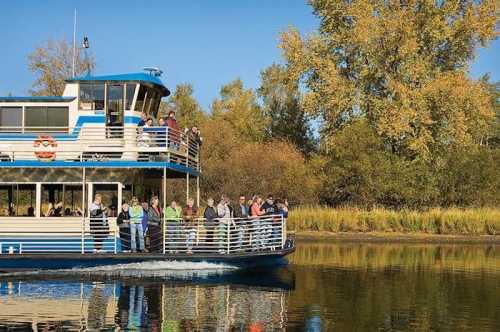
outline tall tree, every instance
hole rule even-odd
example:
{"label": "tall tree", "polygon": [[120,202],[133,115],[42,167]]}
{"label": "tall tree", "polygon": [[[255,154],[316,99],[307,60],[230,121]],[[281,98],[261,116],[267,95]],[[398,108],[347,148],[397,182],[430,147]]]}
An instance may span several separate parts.
{"label": "tall tree", "polygon": [[253,90],[244,88],[241,80],[237,79],[222,87],[220,93],[220,98],[215,100],[212,105],[212,118],[215,120],[228,122],[235,131],[242,139],[254,141],[262,141],[265,137],[267,128],[269,123],[269,119],[264,113],[258,104],[256,96]]}
{"label": "tall tree", "polygon": [[289,81],[285,66],[274,64],[261,72],[261,86],[257,91],[263,102],[263,110],[265,114],[270,120],[269,129],[268,129],[270,137],[280,139],[285,139],[296,145],[301,151],[307,154],[314,150],[314,142],[309,124],[310,119],[306,114],[300,104],[300,94],[297,81]]}
{"label": "tall tree", "polygon": [[170,96],[166,102],[162,102],[160,109],[161,116],[166,116],[169,111],[175,111],[180,126],[189,128],[193,126],[199,126],[207,117],[193,95],[193,89],[192,84],[186,83],[177,85],[174,93]]}
{"label": "tall tree", "polygon": [[304,97],[304,107],[311,113],[320,115],[326,121],[324,131],[327,137],[347,123],[358,117],[365,117],[376,131],[395,152],[412,157],[427,157],[450,146],[472,144],[480,142],[494,116],[488,92],[481,83],[467,77],[468,65],[479,45],[484,46],[495,37],[496,13],[500,10],[498,0],[463,0],[459,1],[395,0],[311,0],[311,4],[320,21],[319,33],[303,39],[297,30],[291,29],[283,34],[281,44],[292,79],[301,79],[308,90]]}
{"label": "tall tree", "polygon": [[[55,41],[49,40],[44,44],[36,48],[32,53],[28,55],[29,70],[34,73],[37,77],[30,91],[31,95],[45,96],[50,95],[57,96],[62,94],[65,86],[65,79],[72,77],[73,51],[72,44],[64,39]],[[82,49],[77,48],[76,52],[75,75],[78,76],[95,69],[95,61],[92,54],[85,55]]]}

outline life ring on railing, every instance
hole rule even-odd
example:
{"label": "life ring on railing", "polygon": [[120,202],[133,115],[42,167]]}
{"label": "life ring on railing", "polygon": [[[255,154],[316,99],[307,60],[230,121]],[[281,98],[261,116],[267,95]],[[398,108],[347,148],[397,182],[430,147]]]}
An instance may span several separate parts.
{"label": "life ring on railing", "polygon": [[34,142],[34,146],[37,150],[34,152],[36,157],[41,161],[52,161],[56,158],[56,153],[53,149],[57,147],[57,143],[54,138],[48,135],[40,135]]}

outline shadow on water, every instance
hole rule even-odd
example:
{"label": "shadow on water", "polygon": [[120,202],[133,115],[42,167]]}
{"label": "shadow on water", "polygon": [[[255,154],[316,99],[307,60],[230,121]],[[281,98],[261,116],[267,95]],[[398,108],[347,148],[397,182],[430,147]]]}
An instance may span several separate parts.
{"label": "shadow on water", "polygon": [[0,331],[9,329],[45,331],[90,330],[106,329],[166,331],[394,331],[500,331],[500,247],[493,245],[456,245],[376,244],[313,242],[298,242],[297,250],[290,258],[289,266],[241,269],[223,265],[187,265],[177,262],[147,265],[130,265],[111,268],[100,268],[2,275],[0,277]]}

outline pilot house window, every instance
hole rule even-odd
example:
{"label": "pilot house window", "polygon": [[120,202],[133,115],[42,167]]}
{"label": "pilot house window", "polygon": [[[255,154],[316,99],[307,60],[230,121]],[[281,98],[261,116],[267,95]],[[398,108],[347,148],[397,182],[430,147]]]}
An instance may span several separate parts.
{"label": "pilot house window", "polygon": [[97,84],[80,83],[79,104],[79,109],[84,110],[104,110],[105,94],[105,87],[103,83]]}

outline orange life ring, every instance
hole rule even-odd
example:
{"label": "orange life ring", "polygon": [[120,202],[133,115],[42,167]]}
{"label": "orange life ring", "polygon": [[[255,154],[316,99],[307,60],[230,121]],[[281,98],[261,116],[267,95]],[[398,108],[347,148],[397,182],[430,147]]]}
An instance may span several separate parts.
{"label": "orange life ring", "polygon": [[35,151],[35,156],[41,161],[52,161],[55,159],[56,155],[55,151],[52,150],[57,147],[57,143],[54,138],[48,135],[39,135],[37,139],[34,142],[34,147],[41,151]]}

